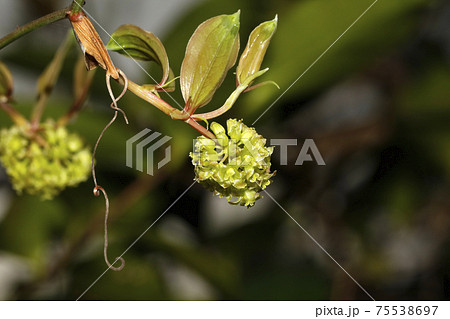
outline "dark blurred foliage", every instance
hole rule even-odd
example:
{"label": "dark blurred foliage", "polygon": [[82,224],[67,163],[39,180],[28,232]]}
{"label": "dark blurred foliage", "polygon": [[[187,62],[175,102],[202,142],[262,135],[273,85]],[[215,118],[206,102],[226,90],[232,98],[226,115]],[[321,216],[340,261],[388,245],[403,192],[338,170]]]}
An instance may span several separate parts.
{"label": "dark blurred foliage", "polygon": [[[241,44],[243,48],[252,27],[279,14],[279,26],[263,65],[271,68],[264,78],[276,81],[282,90],[269,86],[247,93],[230,112],[218,119],[223,125],[229,117],[243,118],[246,125],[253,126],[268,139],[279,138],[297,139],[300,145],[289,147],[288,165],[279,165],[279,148],[272,159],[278,174],[267,191],[302,226],[377,300],[406,300],[449,299],[450,269],[449,231],[450,217],[450,3],[446,1],[407,0],[380,1],[359,21],[259,119],[260,115],[338,38],[373,1],[369,0],[263,0],[230,1],[206,0],[192,8],[174,23],[164,40],[173,70],[178,73],[188,39],[198,24],[212,16],[241,10]],[[298,300],[367,300],[368,296],[267,196],[250,209],[230,206],[196,184],[182,198],[178,198],[193,182],[193,169],[188,156],[196,132],[183,123],[174,121],[130,93],[119,103],[130,117],[130,126],[118,120],[104,136],[97,157],[98,179],[110,194],[112,208],[110,226],[110,257],[114,258],[125,250],[169,207],[167,212],[124,256],[127,263],[123,271],[106,273],[82,298],[94,300],[166,300],[189,299]],[[0,280],[6,299],[70,300],[76,298],[106,270],[102,254],[103,200],[93,197],[91,180],[65,192],[53,201],[41,201],[34,197],[13,195],[4,173],[1,177],[2,201],[7,210],[0,223],[0,269]],[[0,53],[1,60],[24,78],[35,79],[49,61],[69,25],[66,21],[18,41]],[[172,161],[153,177],[125,167],[125,141],[146,127],[172,137]],[[111,116],[103,71],[99,69],[87,106],[69,128],[81,135],[92,145]],[[67,62],[46,116],[62,115],[71,103],[72,68],[78,52],[73,51]],[[326,167],[310,163],[299,166],[293,165],[305,138],[313,138],[325,160]],[[24,22],[61,4],[57,1],[29,1],[31,12],[23,12]],[[233,89],[234,80],[231,74],[206,110],[219,106]],[[27,114],[33,102],[32,95],[15,97],[18,108]],[[12,125],[4,114],[0,119],[1,128]],[[143,13],[137,7],[129,7],[138,14],[147,14],[149,19],[158,11]],[[137,82],[150,81],[144,73]],[[176,101],[182,101],[180,94],[174,94]]]}

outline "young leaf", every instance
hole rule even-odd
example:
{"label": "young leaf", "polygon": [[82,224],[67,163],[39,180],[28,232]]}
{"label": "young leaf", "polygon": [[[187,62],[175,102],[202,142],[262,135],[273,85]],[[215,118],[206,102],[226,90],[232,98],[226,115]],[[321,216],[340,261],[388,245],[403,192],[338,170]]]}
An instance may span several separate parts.
{"label": "young leaf", "polygon": [[11,96],[13,89],[13,78],[10,71],[9,70],[6,65],[1,62],[0,63],[0,102],[7,102]]}
{"label": "young leaf", "polygon": [[196,30],[189,41],[181,68],[180,81],[183,97],[189,108],[192,112],[196,109],[205,105],[211,100],[215,92],[222,83],[228,70],[235,64],[239,48],[239,20],[240,10],[234,14],[230,15],[221,15],[210,19],[202,23]]}
{"label": "young leaf", "polygon": [[260,70],[262,62],[271,39],[277,28],[277,15],[273,20],[264,22],[254,29],[250,35],[247,45],[242,54],[237,68],[236,75],[238,84],[242,84],[251,76]]}
{"label": "young leaf", "polygon": [[162,67],[163,71],[163,78],[160,84],[163,85],[167,80],[170,74],[169,61],[164,47],[160,40],[152,33],[146,31],[134,25],[127,24],[119,27],[113,34],[107,45],[107,49],[117,52],[125,56],[144,61],[154,61]]}

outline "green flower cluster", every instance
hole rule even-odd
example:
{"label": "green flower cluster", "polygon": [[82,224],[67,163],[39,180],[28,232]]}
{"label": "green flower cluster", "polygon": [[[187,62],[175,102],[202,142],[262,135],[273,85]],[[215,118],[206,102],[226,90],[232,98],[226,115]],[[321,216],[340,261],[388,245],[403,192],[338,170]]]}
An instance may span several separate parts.
{"label": "green flower cluster", "polygon": [[0,131],[0,159],[8,174],[15,190],[20,194],[24,192],[34,195],[39,195],[44,199],[51,199],[68,186],[75,186],[88,178],[92,159],[89,148],[85,147],[80,137],[75,134],[71,134],[63,127],[56,127],[54,123],[49,121],[40,125],[36,133],[31,135],[29,127],[21,126],[16,126]]}
{"label": "green flower cluster", "polygon": [[241,120],[229,119],[227,123],[227,133],[221,124],[213,122],[210,129],[218,139],[212,140],[200,135],[195,141],[194,152],[190,154],[195,168],[196,181],[200,183],[220,197],[225,197],[229,203],[250,207],[254,205],[255,201],[261,197],[260,192],[271,183],[271,178],[276,172],[270,172],[270,158],[274,147],[265,147],[266,140],[252,128],[247,127]]}

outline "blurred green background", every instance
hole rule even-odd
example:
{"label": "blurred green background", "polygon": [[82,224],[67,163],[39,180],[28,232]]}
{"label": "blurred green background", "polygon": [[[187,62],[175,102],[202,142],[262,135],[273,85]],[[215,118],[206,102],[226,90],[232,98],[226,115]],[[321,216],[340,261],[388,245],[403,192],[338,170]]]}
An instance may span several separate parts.
{"label": "blurred green background", "polygon": [[[277,174],[268,191],[376,300],[448,300],[450,295],[450,7],[449,1],[411,0],[380,0],[300,79],[260,118],[261,114],[372,4],[374,0],[246,0],[88,1],[85,9],[111,34],[120,24],[135,23],[160,37],[165,45],[173,69],[178,75],[187,41],[198,24],[213,16],[241,10],[241,48],[254,26],[279,14],[279,25],[263,64],[271,69],[263,78],[279,83],[281,90],[268,86],[245,94],[229,112],[216,120],[223,124],[231,117],[241,118],[268,139],[281,138],[297,139],[299,145],[288,148],[288,165],[280,165],[279,149],[275,150],[272,162]],[[231,206],[196,184],[125,254],[126,266],[121,272],[108,271],[81,299],[89,300],[368,300],[368,296],[267,196],[250,209]],[[72,300],[78,298],[106,268],[103,258],[103,200],[92,196],[92,180],[64,192],[51,202],[14,194],[4,170],[0,167],[0,300]],[[120,255],[192,184],[194,175],[188,154],[197,132],[184,123],[171,120],[156,109],[129,93],[119,102],[131,121],[127,127],[120,118],[105,134],[97,155],[98,182],[109,192],[112,207],[110,223],[110,258]],[[28,115],[35,100],[35,81],[52,57],[70,26],[66,20],[30,34],[0,51],[0,58],[14,74],[16,108]],[[171,137],[172,161],[152,177],[125,166],[125,142],[145,127]],[[104,70],[98,70],[86,107],[68,127],[92,145],[112,114],[104,80]],[[68,5],[70,0],[1,0],[0,36],[37,17]],[[54,118],[64,114],[71,105],[73,69],[79,50],[74,48],[65,63],[62,74],[45,114]],[[305,138],[313,138],[326,163],[323,167],[310,162],[296,167],[295,161]],[[112,60],[136,83],[153,83],[145,73],[125,58],[113,53]],[[233,89],[234,79],[231,70],[229,76],[205,111],[220,106]],[[4,113],[0,118],[0,128],[11,126],[11,121]],[[142,63],[143,68],[158,76],[155,66]],[[109,35],[98,29],[105,43]],[[171,94],[181,104],[181,93]]]}

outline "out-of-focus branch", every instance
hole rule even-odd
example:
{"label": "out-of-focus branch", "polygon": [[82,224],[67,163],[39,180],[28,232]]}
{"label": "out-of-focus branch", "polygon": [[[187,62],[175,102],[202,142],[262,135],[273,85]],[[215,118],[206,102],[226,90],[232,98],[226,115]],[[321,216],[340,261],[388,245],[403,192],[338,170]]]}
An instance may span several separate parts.
{"label": "out-of-focus branch", "polygon": [[69,7],[51,13],[35,20],[29,23],[19,27],[11,33],[0,39],[0,50],[16,40],[29,33],[39,28],[55,22],[66,18],[67,12],[72,9]]}
{"label": "out-of-focus branch", "polygon": [[[74,258],[79,250],[95,235],[102,230],[104,219],[104,211],[103,208],[98,211],[92,213],[92,219],[82,233],[71,241],[63,253],[58,256],[49,267],[47,272],[42,276],[34,281],[19,288],[15,296],[20,299],[26,299],[31,296],[36,289],[42,284],[50,280],[56,276],[62,271],[72,258]],[[154,176],[146,175],[137,179],[127,186],[116,198],[111,205],[110,220],[114,220],[123,214],[133,205],[143,197],[163,180],[164,176],[161,173]]]}

